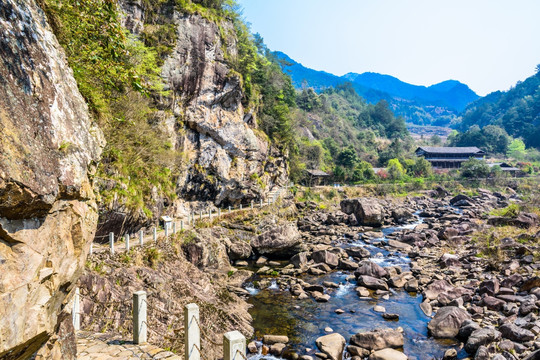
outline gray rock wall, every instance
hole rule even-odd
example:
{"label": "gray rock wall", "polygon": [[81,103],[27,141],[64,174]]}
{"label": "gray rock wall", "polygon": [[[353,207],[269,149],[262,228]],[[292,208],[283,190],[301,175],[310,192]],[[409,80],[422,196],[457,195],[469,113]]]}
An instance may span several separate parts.
{"label": "gray rock wall", "polygon": [[[101,131],[92,125],[85,102],[80,94],[63,52],[46,21],[44,14],[33,0],[7,0],[0,3],[0,125],[0,359],[24,359],[37,350],[49,339],[49,347],[42,353],[53,353],[63,346],[54,334],[59,330],[58,318],[63,316],[72,286],[84,264],[97,221],[97,211],[92,187],[88,179],[88,167],[99,158],[103,141]],[[71,358],[66,351],[65,359]]]}

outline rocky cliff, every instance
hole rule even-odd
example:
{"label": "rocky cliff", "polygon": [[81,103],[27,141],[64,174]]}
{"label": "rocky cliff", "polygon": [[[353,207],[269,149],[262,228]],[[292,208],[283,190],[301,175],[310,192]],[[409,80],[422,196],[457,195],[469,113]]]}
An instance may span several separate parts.
{"label": "rocky cliff", "polygon": [[200,201],[222,207],[248,203],[252,200],[264,199],[275,186],[283,186],[287,181],[287,164],[283,154],[270,143],[267,136],[257,128],[255,111],[243,107],[242,100],[244,95],[241,76],[231,68],[230,61],[237,57],[237,42],[233,24],[227,21],[214,22],[198,14],[192,14],[164,3],[159,10],[149,10],[139,3],[130,1],[120,1],[120,8],[123,13],[123,25],[136,35],[140,34],[146,21],[158,13],[162,21],[175,27],[176,44],[164,62],[161,75],[167,95],[155,100],[161,110],[159,126],[167,132],[173,148],[182,154],[183,164],[177,183],[177,191],[180,199],[169,208],[177,216],[184,216],[197,205],[192,201]]}
{"label": "rocky cliff", "polygon": [[69,324],[69,318],[61,327],[59,322],[74,281],[83,267],[97,221],[97,209],[88,175],[89,166],[100,157],[102,137],[100,130],[94,127],[89,118],[88,110],[66,61],[64,54],[46,21],[44,14],[33,0],[5,0],[0,6],[0,119],[0,359],[23,359],[36,352],[46,341],[50,343],[39,352],[45,356],[62,353],[61,358],[69,359],[73,351],[65,340],[70,336],[60,338],[55,334]]}

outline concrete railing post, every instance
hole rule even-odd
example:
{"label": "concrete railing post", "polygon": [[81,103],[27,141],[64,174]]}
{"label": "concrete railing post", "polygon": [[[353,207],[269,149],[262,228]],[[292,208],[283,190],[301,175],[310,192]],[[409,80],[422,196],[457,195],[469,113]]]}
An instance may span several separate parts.
{"label": "concrete railing post", "polygon": [[177,226],[176,222],[173,222],[173,234],[176,234],[177,230]]}
{"label": "concrete railing post", "polygon": [[184,222],[185,221],[181,220],[180,225],[180,231],[182,231],[183,233],[184,227]]}
{"label": "concrete railing post", "polygon": [[213,210],[209,209],[209,218],[211,222],[212,220],[212,211]]}
{"label": "concrete railing post", "polygon": [[251,202],[251,209],[253,209],[253,199]]}
{"label": "concrete railing post", "polygon": [[224,334],[223,343],[223,350],[224,360],[244,360],[246,357],[246,340],[244,336],[238,331],[232,331]]}
{"label": "concrete railing post", "polygon": [[74,297],[73,302],[72,314],[73,324],[74,330],[76,331],[80,330],[80,292],[79,288],[76,288]]}
{"label": "concrete railing post", "polygon": [[195,304],[187,304],[184,308],[184,319],[185,341],[185,360],[200,360],[201,356],[200,351],[199,353],[200,348],[199,307]]}
{"label": "concrete railing post", "polygon": [[144,244],[144,233],[142,229],[139,232],[139,240],[140,246],[143,246]]}
{"label": "concrete railing post", "polygon": [[113,254],[115,253],[114,246],[114,234],[115,233],[111,232],[109,234],[109,241],[110,249],[110,253]]}
{"label": "concrete railing post", "polygon": [[242,204],[240,204],[240,210],[242,210]]}
{"label": "concrete railing post", "polygon": [[90,255],[94,254],[93,253],[93,241],[90,245],[89,254]]}
{"label": "concrete railing post", "polygon": [[268,198],[267,201],[267,205],[270,206],[270,198]]}
{"label": "concrete railing post", "polygon": [[229,206],[228,208],[229,214],[231,211],[231,206]]}
{"label": "concrete railing post", "polygon": [[155,227],[153,227],[153,242],[157,242],[157,228]]}
{"label": "concrete railing post", "polygon": [[146,291],[138,291],[133,293],[133,342],[136,344],[147,343],[147,312]]}
{"label": "concrete railing post", "polygon": [[221,208],[218,208],[218,217],[221,217]]}
{"label": "concrete railing post", "polygon": [[164,224],[165,237],[167,240],[169,233],[169,227],[167,223]]}
{"label": "concrete railing post", "polygon": [[260,202],[260,208],[264,207],[263,206],[263,201],[261,197]]}
{"label": "concrete railing post", "polygon": [[130,236],[131,235],[127,234],[125,236],[125,245],[126,251],[129,251],[130,249]]}
{"label": "concrete railing post", "polygon": [[202,220],[202,213],[203,213],[201,209],[199,216],[199,220],[203,221]]}

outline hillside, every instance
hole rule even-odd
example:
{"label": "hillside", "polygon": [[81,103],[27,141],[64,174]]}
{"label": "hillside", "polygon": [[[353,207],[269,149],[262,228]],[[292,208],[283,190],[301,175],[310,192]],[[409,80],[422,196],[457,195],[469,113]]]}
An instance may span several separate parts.
{"label": "hillside", "polygon": [[376,103],[381,100],[386,100],[396,115],[404,117],[407,122],[420,125],[431,125],[446,126],[456,121],[459,111],[461,111],[471,102],[479,98],[467,85],[451,79],[429,87],[408,84],[392,76],[368,72],[363,74],[349,73],[341,77],[321,71],[310,69],[295,61],[285,54],[280,52],[273,53],[282,61],[282,69],[292,77],[293,84],[298,90],[306,85],[318,91],[346,82],[351,82],[358,94],[371,103]]}
{"label": "hillside", "polygon": [[496,125],[502,127],[510,135],[514,137],[522,137],[527,147],[535,147],[540,149],[540,66],[537,73],[522,82],[518,82],[515,87],[505,92],[494,92],[476,101],[468,106],[463,114],[461,122],[458,128],[463,131],[474,125],[481,127],[489,125]]}

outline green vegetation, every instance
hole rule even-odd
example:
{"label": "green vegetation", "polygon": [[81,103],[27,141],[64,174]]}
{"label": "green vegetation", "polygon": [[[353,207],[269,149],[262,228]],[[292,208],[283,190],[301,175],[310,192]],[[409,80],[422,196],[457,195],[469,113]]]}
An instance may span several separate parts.
{"label": "green vegetation", "polygon": [[485,161],[476,159],[475,158],[471,158],[462,164],[461,171],[462,176],[468,178],[485,178],[489,176],[490,170],[488,166]]}
{"label": "green vegetation", "polygon": [[520,208],[518,204],[513,203],[506,207],[501,209],[495,209],[490,212],[489,215],[507,217],[515,217],[519,214],[520,210]]}
{"label": "green vegetation", "polygon": [[511,89],[505,92],[498,91],[490,94],[485,97],[478,100],[467,107],[460,125],[460,129],[464,131],[475,125],[483,128],[489,125],[496,125],[501,127],[511,136],[517,138],[522,138],[526,146],[540,150],[540,65],[536,69],[536,74],[521,82]]}

